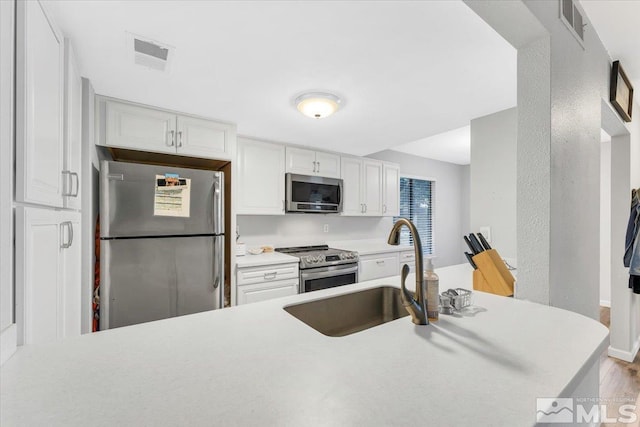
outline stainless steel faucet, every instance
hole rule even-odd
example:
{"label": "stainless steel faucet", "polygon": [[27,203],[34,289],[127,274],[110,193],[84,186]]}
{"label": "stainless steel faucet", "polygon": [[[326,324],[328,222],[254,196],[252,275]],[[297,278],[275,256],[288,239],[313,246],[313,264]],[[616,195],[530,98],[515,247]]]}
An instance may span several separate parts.
{"label": "stainless steel faucet", "polygon": [[400,218],[393,226],[388,239],[389,245],[399,245],[400,239],[400,231],[403,225],[407,226],[413,238],[415,257],[416,280],[415,291],[415,296],[408,291],[405,284],[406,279],[409,273],[409,267],[405,264],[402,269],[401,276],[401,297],[403,305],[407,310],[411,316],[414,324],[423,325],[429,324],[427,316],[427,307],[426,292],[423,271],[423,262],[421,241],[417,230],[414,224],[409,220],[405,218]]}

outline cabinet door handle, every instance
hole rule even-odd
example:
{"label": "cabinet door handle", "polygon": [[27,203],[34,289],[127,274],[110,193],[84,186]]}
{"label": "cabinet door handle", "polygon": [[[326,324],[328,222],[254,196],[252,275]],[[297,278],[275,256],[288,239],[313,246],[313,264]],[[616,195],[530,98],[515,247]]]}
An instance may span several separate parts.
{"label": "cabinet door handle", "polygon": [[315,172],[320,173],[320,162],[316,162],[317,164],[317,171]]}
{"label": "cabinet door handle", "polygon": [[382,265],[386,262],[383,260],[379,260],[375,262],[379,265]]}
{"label": "cabinet door handle", "polygon": [[367,204],[364,204],[364,211],[366,214],[367,210]]}
{"label": "cabinet door handle", "polygon": [[71,177],[75,177],[75,190],[71,196],[72,197],[78,197],[79,189],[79,177],[78,173],[74,172],[71,172]]}
{"label": "cabinet door handle", "polygon": [[177,145],[178,147],[182,147],[183,143],[182,145],[182,131],[178,131],[177,133],[178,137],[178,141]]}
{"label": "cabinet door handle", "polygon": [[364,204],[361,204],[361,213],[364,213]]}
{"label": "cabinet door handle", "polygon": [[63,187],[62,196],[72,196],[70,189],[72,186],[70,180],[71,175],[71,171],[67,170],[63,170],[61,173],[63,176]]}
{"label": "cabinet door handle", "polygon": [[266,280],[270,280],[274,279],[277,275],[277,270],[276,272],[272,272],[264,273],[264,279]]}
{"label": "cabinet door handle", "polygon": [[313,161],[313,172],[316,173],[316,161]]}
{"label": "cabinet door handle", "polygon": [[73,225],[71,221],[65,221],[60,224],[61,240],[62,242],[64,237],[64,233],[63,229],[67,227],[68,235],[68,241],[65,243],[61,243],[60,248],[65,249],[69,248],[72,246],[73,240]]}
{"label": "cabinet door handle", "polygon": [[170,139],[169,146],[174,146],[175,142],[175,132],[176,131],[172,130],[170,132]]}
{"label": "cabinet door handle", "polygon": [[406,254],[402,256],[405,258],[414,258],[414,255],[412,254]]}
{"label": "cabinet door handle", "polygon": [[386,213],[387,211],[387,207],[385,203],[383,206],[383,213]]}

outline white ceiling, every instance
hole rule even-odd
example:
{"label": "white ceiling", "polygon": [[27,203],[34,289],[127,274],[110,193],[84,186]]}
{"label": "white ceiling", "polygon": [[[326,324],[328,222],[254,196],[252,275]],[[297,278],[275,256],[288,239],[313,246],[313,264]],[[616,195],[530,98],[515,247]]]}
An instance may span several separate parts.
{"label": "white ceiling", "polygon": [[463,165],[470,164],[470,126],[468,125],[447,132],[393,147],[393,150],[428,158]]}
{"label": "white ceiling", "polygon": [[[256,2],[152,1],[50,1],[48,5],[61,29],[71,39],[80,60],[83,75],[91,79],[97,93],[238,123],[239,134],[276,141],[310,146],[358,155],[364,155],[413,141],[417,151],[423,150],[424,138],[467,125],[471,119],[516,106],[516,51],[461,1],[346,1]],[[175,46],[175,56],[168,74],[134,65],[127,50],[126,31]],[[293,97],[307,90],[332,91],[344,99],[344,107],[332,117],[316,121],[303,116],[292,105]]]}
{"label": "white ceiling", "polygon": [[637,92],[640,87],[640,0],[584,0],[580,3],[613,60],[619,60]]}

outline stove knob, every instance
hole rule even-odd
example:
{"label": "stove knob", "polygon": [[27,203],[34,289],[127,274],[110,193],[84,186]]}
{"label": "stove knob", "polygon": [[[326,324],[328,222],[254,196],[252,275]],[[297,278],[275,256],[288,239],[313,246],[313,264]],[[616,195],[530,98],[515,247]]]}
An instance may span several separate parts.
{"label": "stove knob", "polygon": [[318,262],[319,263],[324,261],[324,256],[322,255],[318,255],[316,258],[316,262]]}
{"label": "stove knob", "polygon": [[309,263],[313,263],[314,261],[312,256],[307,256],[304,258],[305,262]]}
{"label": "stove knob", "polygon": [[348,258],[348,254],[346,253],[340,253],[339,256],[340,259],[343,260],[347,259]]}

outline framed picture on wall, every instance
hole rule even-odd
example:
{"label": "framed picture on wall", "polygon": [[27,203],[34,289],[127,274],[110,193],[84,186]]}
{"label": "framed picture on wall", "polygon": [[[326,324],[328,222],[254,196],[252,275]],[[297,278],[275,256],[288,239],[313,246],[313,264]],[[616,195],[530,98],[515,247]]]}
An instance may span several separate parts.
{"label": "framed picture on wall", "polygon": [[633,93],[633,87],[618,60],[613,62],[610,87],[610,101],[619,114],[625,122],[630,122],[632,117]]}

